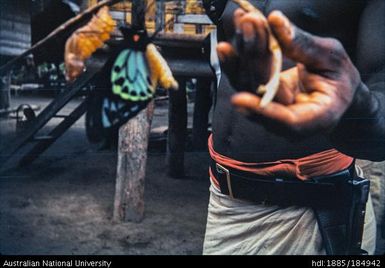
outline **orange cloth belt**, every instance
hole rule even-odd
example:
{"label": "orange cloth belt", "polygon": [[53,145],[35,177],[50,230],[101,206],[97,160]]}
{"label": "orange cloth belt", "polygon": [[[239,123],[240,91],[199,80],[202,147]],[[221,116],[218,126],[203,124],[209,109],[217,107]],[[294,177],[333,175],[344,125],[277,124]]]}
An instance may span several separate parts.
{"label": "orange cloth belt", "polygon": [[[304,157],[296,159],[286,159],[277,161],[269,162],[249,163],[238,161],[222,155],[214,151],[212,135],[209,136],[208,145],[210,155],[213,160],[222,165],[239,170],[253,173],[265,177],[280,177],[297,178],[301,180],[305,180],[309,178],[332,174],[347,168],[352,164],[354,159],[351,157],[341,153],[334,149],[327,150]],[[219,185],[212,173],[209,169],[210,176],[215,184]]]}

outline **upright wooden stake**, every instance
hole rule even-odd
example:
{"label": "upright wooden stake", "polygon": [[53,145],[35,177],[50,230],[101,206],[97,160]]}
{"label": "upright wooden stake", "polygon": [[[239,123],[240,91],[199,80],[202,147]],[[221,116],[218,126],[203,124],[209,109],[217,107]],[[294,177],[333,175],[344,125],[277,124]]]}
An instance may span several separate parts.
{"label": "upright wooden stake", "polygon": [[155,28],[157,29],[159,28],[165,30],[165,4],[164,0],[159,0],[157,1],[156,2],[156,15]]}
{"label": "upright wooden stake", "polygon": [[[130,221],[139,222],[143,219],[144,211],[144,184],[147,156],[147,150],[152,119],[153,115],[154,104],[152,101],[148,107],[120,128],[119,133],[118,161],[117,168],[117,176],[113,218],[116,221]],[[141,28],[145,28],[145,19],[146,1],[140,0],[132,0],[132,25]]]}
{"label": "upright wooden stake", "polygon": [[6,111],[10,106],[10,80],[11,82],[10,72],[3,77],[0,77],[0,111]]}
{"label": "upright wooden stake", "polygon": [[187,110],[186,87],[186,82],[185,78],[179,78],[178,81],[179,85],[179,89],[176,91],[169,91],[169,123],[167,143],[167,155],[166,159],[167,163],[168,173],[169,176],[175,178],[183,178],[185,174],[184,171],[184,156],[185,146],[187,131]]}
{"label": "upright wooden stake", "polygon": [[193,119],[192,141],[193,149],[199,151],[207,150],[208,129],[209,117],[209,113],[212,103],[211,96],[211,89],[212,79],[202,78],[197,79],[197,85],[194,110]]}
{"label": "upright wooden stake", "polygon": [[153,102],[151,102],[148,108],[142,111],[134,118],[120,128],[119,133],[118,161],[117,168],[116,190],[115,197],[113,219],[118,222],[123,221],[130,221],[139,222],[143,219],[144,211],[144,188],[147,157],[147,152],[151,123],[153,115]]}

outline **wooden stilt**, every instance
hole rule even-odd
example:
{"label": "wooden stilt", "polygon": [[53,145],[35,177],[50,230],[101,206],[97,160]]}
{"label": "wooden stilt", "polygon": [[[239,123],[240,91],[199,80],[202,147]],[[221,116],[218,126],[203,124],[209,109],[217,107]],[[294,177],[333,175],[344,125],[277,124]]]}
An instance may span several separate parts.
{"label": "wooden stilt", "polygon": [[196,92],[194,112],[193,118],[193,122],[192,141],[193,149],[199,151],[203,150],[207,150],[208,127],[209,119],[208,117],[212,102],[211,97],[211,87],[212,79],[206,78],[199,78],[197,81],[197,85]]}
{"label": "wooden stilt", "polygon": [[175,91],[169,91],[169,123],[167,145],[167,157],[166,157],[168,172],[169,176],[176,178],[180,178],[184,176],[184,153],[187,130],[187,110],[186,87],[186,79],[178,79],[179,86],[179,90]]}

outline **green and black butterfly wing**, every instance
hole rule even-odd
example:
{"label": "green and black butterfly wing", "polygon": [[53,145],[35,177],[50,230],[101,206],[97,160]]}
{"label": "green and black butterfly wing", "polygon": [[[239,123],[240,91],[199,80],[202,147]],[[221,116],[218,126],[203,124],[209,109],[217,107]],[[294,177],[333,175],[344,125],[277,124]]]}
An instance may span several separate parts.
{"label": "green and black butterfly wing", "polygon": [[123,100],[136,102],[139,101],[146,101],[152,98],[154,90],[153,89],[150,78],[150,72],[144,52],[131,49],[125,49],[120,53],[115,62],[112,69],[111,74],[112,92],[116,95],[120,96]]}
{"label": "green and black butterfly wing", "polygon": [[104,128],[117,128],[124,124],[133,117],[138,114],[141,110],[145,109],[149,101],[145,101],[135,102],[135,103],[123,101],[120,99],[115,98],[105,97],[102,104],[102,122]]}
{"label": "green and black butterfly wing", "polygon": [[123,49],[116,58],[111,70],[111,94],[110,94],[104,98],[102,108],[102,119],[104,128],[118,127],[122,125],[137,114],[146,107],[149,102],[153,97],[155,91],[151,82],[150,76],[150,72],[144,52],[131,49]]}

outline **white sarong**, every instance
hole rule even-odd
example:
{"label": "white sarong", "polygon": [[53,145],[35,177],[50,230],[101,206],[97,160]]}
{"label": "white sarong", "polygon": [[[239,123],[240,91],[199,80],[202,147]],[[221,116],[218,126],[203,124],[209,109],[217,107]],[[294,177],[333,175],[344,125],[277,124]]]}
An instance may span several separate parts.
{"label": "white sarong", "polygon": [[[205,237],[203,249],[203,254],[208,255],[214,254],[217,255],[326,255],[325,251],[323,247],[321,235],[313,210],[309,208],[297,207],[288,207],[284,208],[276,206],[269,206],[257,204],[243,200],[231,199],[229,196],[221,194],[214,186],[210,186],[210,197]],[[370,255],[374,254],[376,239],[376,223],[371,199],[369,195],[369,199],[367,203],[362,248],[367,251]],[[362,170],[357,170],[360,174]]]}

